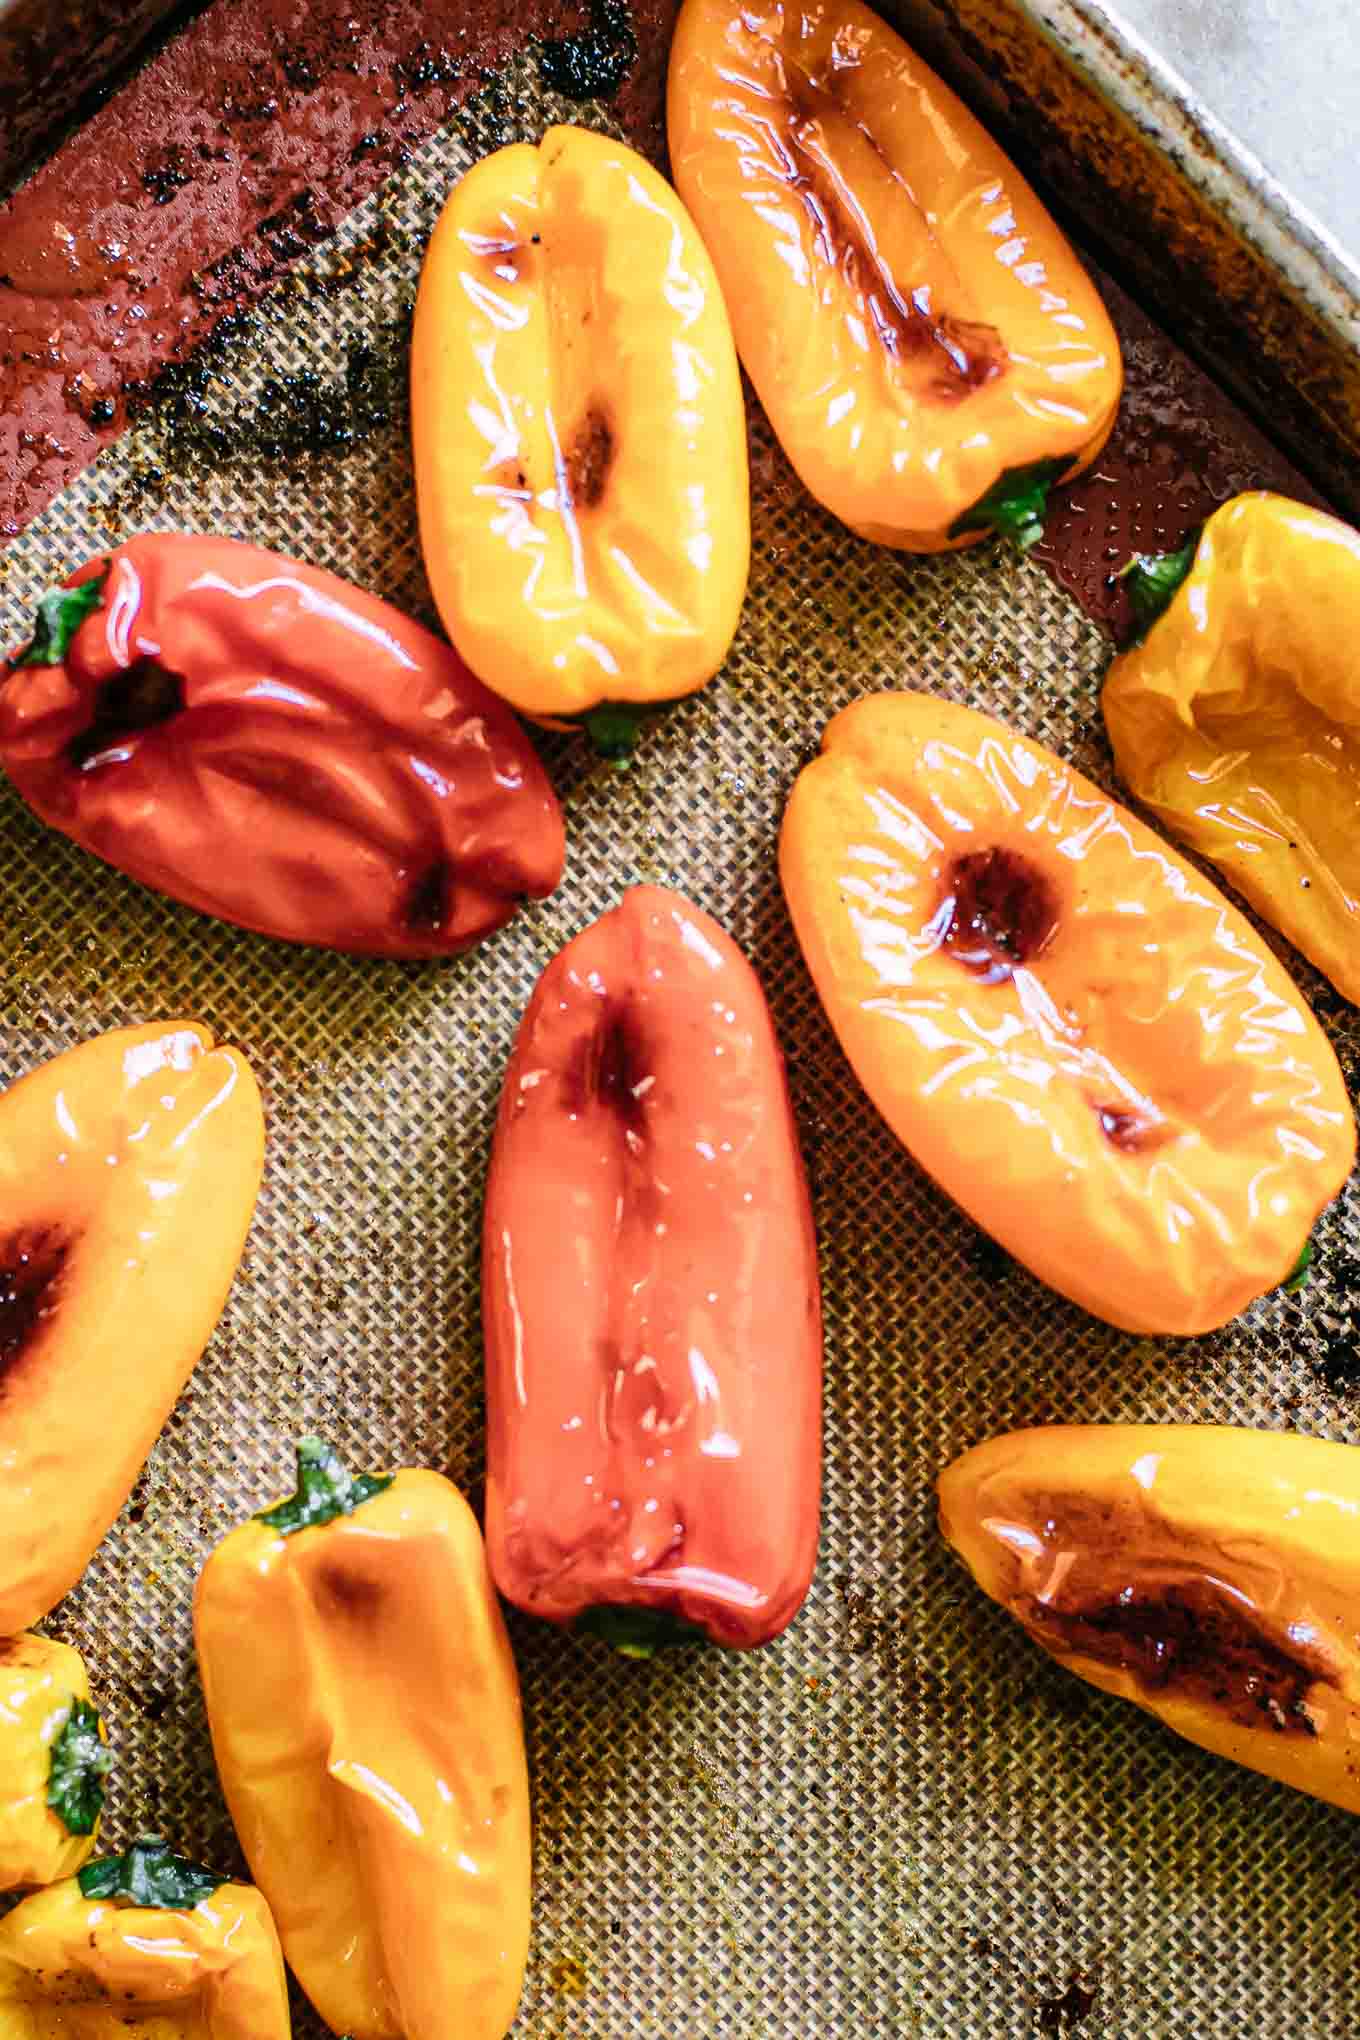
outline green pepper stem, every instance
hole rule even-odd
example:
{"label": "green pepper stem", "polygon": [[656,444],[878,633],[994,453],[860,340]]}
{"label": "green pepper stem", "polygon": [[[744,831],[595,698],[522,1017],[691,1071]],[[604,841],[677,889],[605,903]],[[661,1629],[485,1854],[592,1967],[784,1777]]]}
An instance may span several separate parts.
{"label": "green pepper stem", "polygon": [[111,568],[107,563],[103,571],[73,588],[58,587],[39,599],[31,643],[12,662],[12,670],[30,666],[55,666],[64,662],[72,640],[82,624],[100,605]]}
{"label": "green pepper stem", "polygon": [[952,540],[992,530],[1007,538],[1024,554],[1042,539],[1048,493],[1051,487],[1065,476],[1071,463],[1063,459],[1049,459],[1004,471],[984,496],[949,527],[948,535]]}
{"label": "green pepper stem", "polygon": [[171,1851],[162,1838],[146,1835],[132,1844],[125,1854],[97,1859],[85,1865],[77,1874],[83,1897],[169,1910],[190,1910],[213,1894],[227,1879]]}
{"label": "green pepper stem", "polygon": [[1140,636],[1144,635],[1166,610],[1193,567],[1200,535],[1196,529],[1180,548],[1163,554],[1134,554],[1116,576],[1126,584]]}
{"label": "green pepper stem", "polygon": [[664,1611],[638,1607],[602,1604],[586,1609],[574,1625],[580,1631],[600,1637],[622,1655],[637,1659],[649,1659],[661,1648],[690,1647],[709,1641],[703,1628],[684,1622]]}
{"label": "green pepper stem", "polygon": [[1315,1248],[1311,1237],[1306,1240],[1295,1264],[1289,1274],[1279,1286],[1287,1294],[1293,1294],[1302,1290],[1308,1282],[1315,1257]]}
{"label": "green pepper stem", "polygon": [[390,1487],[395,1476],[366,1473],[352,1475],[332,1448],[319,1437],[306,1436],[296,1446],[296,1493],[257,1515],[257,1519],[284,1537],[331,1521],[340,1516],[351,1514],[362,1504]]}
{"label": "green pepper stem", "polygon": [[88,1835],[94,1833],[105,1799],[103,1780],[115,1763],[114,1755],[101,1738],[99,1713],[88,1700],[73,1699],[66,1719],[51,1745],[46,1802],[72,1835]]}

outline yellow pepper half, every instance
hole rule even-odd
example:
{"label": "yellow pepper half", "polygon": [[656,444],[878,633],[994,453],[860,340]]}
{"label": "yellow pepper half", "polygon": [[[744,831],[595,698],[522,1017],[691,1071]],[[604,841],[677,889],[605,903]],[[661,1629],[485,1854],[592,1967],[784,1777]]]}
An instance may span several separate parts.
{"label": "yellow pepper half", "polygon": [[13,1635],[45,1616],[76,1582],[124,1503],[152,1445],[215,1327],[241,1256],[262,1172],[264,1129],[259,1091],[243,1055],[218,1046],[197,1023],[177,1022],[112,1030],[49,1061],[0,1096],[0,1629],[0,1636]]}
{"label": "yellow pepper half", "polygon": [[721,292],[706,250],[674,191],[633,149],[575,126],[551,127],[539,145],[513,144],[478,162],[454,188],[432,237],[421,279],[412,343],[411,408],[421,539],[428,574],[446,630],[473,672],[528,716],[555,727],[582,724],[603,756],[626,758],[643,716],[698,688],[718,670],[737,626],[749,565],[749,504],[745,420],[735,349]]}
{"label": "yellow pepper half", "polygon": [[78,1651],[54,1639],[27,1633],[0,1641],[0,1891],[53,1883],[77,1870],[92,1854],[104,1797],[103,1779],[113,1764],[103,1725],[92,1703],[86,1669]]}
{"label": "yellow pepper half", "polygon": [[1360,1513],[1360,1448],[1305,1437],[1217,1426],[1115,1424],[1040,1428],[998,1436],[964,1454],[939,1478],[940,1527],[981,1586],[1066,1667],[1106,1691],[1133,1700],[1191,1742],[1340,1806],[1360,1813],[1360,1565],[1354,1528]]}
{"label": "yellow pepper half", "polygon": [[231,1534],[211,1555],[198,1584],[195,1613],[198,1653],[218,1771],[245,1855],[274,1912],[289,1963],[324,2021],[351,2040],[503,2040],[518,2004],[528,1946],[530,1853],[528,1785],[515,1668],[475,1518],[453,1485],[430,1470],[351,1476],[319,1440],[299,1445],[297,1494]]}
{"label": "yellow pepper half", "polygon": [[80,1873],[22,1901],[0,1923],[0,2040],[124,2040],[132,2032],[139,2040],[288,2040],[291,2029],[283,1961],[270,1913],[258,1890],[226,1881],[170,1852],[162,1842],[148,1837],[123,1855],[88,1864]]}
{"label": "yellow pepper half", "polygon": [[1175,833],[1218,866],[1247,901],[1279,930],[1351,1000],[1360,1003],[1360,645],[1360,533],[1321,511],[1270,493],[1252,491],[1224,504],[1182,552],[1131,562],[1131,588],[1140,618],[1159,615],[1142,642],[1115,659],[1105,683],[1102,705],[1118,769],[1136,797]]}

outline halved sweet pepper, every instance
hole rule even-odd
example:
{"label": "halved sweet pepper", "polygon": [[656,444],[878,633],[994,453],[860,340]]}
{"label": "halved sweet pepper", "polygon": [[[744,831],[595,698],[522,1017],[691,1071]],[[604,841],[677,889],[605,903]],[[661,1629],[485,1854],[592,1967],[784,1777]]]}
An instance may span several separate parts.
{"label": "halved sweet pepper", "polygon": [[227,538],[160,532],[138,536],[91,562],[40,603],[34,640],[0,679],[0,764],[41,819],[133,878],[199,910],[283,940],[397,957],[444,956],[464,949],[507,922],[526,897],[545,897],[561,877],[565,849],[562,813],[526,732],[446,644],[391,606],[321,570]]}
{"label": "halved sweet pepper", "polygon": [[741,359],[788,457],[813,496],[862,536],[914,552],[938,551],[1001,531],[1026,548],[1040,538],[1046,490],[1089,466],[1110,433],[1123,383],[1119,344],[1099,296],[1064,237],[1000,149],[944,83],[861,0],[686,0],[676,30],[669,73],[668,136],[674,178],[706,241],[727,295]]}
{"label": "halved sweet pepper", "polygon": [[795,928],[830,1021],[866,1091],[921,1166],[1022,1263],[1093,1313],[1136,1332],[1185,1336],[1219,1326],[1292,1271],[1313,1222],[1350,1173],[1357,1134],[1345,1084],[1329,1043],[1286,973],[1240,913],[1147,827],[1058,757],[983,714],[922,693],[870,696],[837,715],[824,733],[822,755],[801,773],[787,807],[780,847],[781,874]]}
{"label": "halved sweet pepper", "polygon": [[515,1041],[497,1121],[485,1204],[483,1286],[488,1418],[487,1541],[499,1588],[528,1612],[595,1629],[632,1654],[700,1636],[738,1648],[773,1638],[799,1610],[816,1560],[820,1492],[821,1319],[815,1235],[780,1052],[758,979],[729,935],[686,899],[656,886],[640,886],[558,953],[540,979]]}
{"label": "halved sweet pepper", "polygon": [[84,2040],[125,2040],[130,2031],[147,2040],[287,2040],[291,2030],[285,1973],[273,1921],[262,1895],[175,1855],[160,1840],[147,1837],[121,1856],[88,1863],[80,1873],[25,1899],[0,1922],[0,2040],[52,2040],[69,2034]]}
{"label": "halved sweet pepper", "polygon": [[1360,1449],[1313,1438],[1220,1426],[1112,1424],[1037,1428],[996,1437],[964,1454],[939,1477],[941,1529],[982,1587],[1069,1671],[1156,1714],[1178,1736],[1360,1814],[1360,1569],[1354,1530],[1360,1510]]}
{"label": "halved sweet pepper", "polygon": [[26,1633],[0,1641],[0,1891],[51,1884],[77,1870],[92,1854],[104,1797],[103,1780],[113,1762],[100,1716],[93,1705],[85,1666],[77,1650],[50,1637]]}
{"label": "halved sweet pepper", "polygon": [[723,299],[706,250],[674,192],[636,152],[607,136],[559,125],[537,145],[513,144],[480,161],[455,185],[431,240],[421,279],[412,346],[412,424],[422,550],[445,628],[472,670],[527,715],[556,727],[581,724],[602,755],[626,758],[642,719],[703,685],[719,668],[737,625],[749,567],[749,510],[745,421],[736,356]]}
{"label": "halved sweet pepper", "polygon": [[1138,800],[1194,849],[1214,861],[1237,890],[1353,1001],[1360,1002],[1360,655],[1350,632],[1360,615],[1360,532],[1319,510],[1267,492],[1250,492],[1223,504],[1181,552],[1131,563],[1131,587],[1146,636],[1112,663],[1101,702],[1119,772]]}
{"label": "halved sweet pepper", "polygon": [[207,1030],[194,1022],[174,1022],[114,1030],[49,1061],[0,1096],[0,1377],[0,1637],[39,1621],[74,1584],[122,1507],[152,1445],[216,1325],[241,1256],[263,1170],[264,1125],[258,1087],[242,1054],[213,1044]]}
{"label": "halved sweet pepper", "polygon": [[210,1556],[196,1588],[195,1633],[214,1752],[243,1851],[273,1910],[288,1961],[324,2021],[353,2040],[501,2040],[515,2016],[528,1946],[530,1857],[528,1785],[515,1668],[475,1518],[453,1485],[433,1471],[351,1476],[324,1444],[309,1438],[298,1449],[298,1492],[229,1535]]}

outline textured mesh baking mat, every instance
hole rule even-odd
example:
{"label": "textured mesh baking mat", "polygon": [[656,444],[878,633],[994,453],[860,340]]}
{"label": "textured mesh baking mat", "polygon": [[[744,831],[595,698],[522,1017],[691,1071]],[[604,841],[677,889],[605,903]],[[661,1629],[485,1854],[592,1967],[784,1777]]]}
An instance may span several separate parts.
{"label": "textured mesh baking mat", "polygon": [[[248,1253],[220,1327],[117,1527],[50,1626],[86,1652],[119,1756],[106,1835],[118,1843],[149,1827],[221,1867],[239,1861],[215,1780],[191,1646],[190,1589],[205,1552],[230,1525],[286,1488],[291,1440],[319,1428],[355,1463],[445,1467],[477,1499],[483,1463],[478,1291],[479,1204],[498,1083],[530,987],[555,948],[642,878],[675,885],[717,915],[756,962],[785,1044],[816,1201],[826,1295],[826,1496],[820,1567],[806,1611],[780,1644],[752,1656],[675,1653],[639,1667],[588,1641],[514,1619],[535,1790],[534,1954],[517,2034],[541,2036],[1016,2036],[1081,2023],[1082,2035],[1336,2036],[1360,2030],[1355,1828],[1344,1814],[1204,1755],[1061,1673],[972,1588],[936,1536],[931,1487],[937,1468],[974,1440],[1019,1423],[1087,1419],[1217,1419],[1360,1438],[1348,1390],[1357,1211],[1353,1194],[1323,1227],[1319,1274],[1300,1297],[1271,1296],[1219,1336],[1158,1346],[1105,1329],[1010,1265],[917,1171],[862,1097],[817,1008],[776,885],[775,832],[787,789],[833,710],[870,690],[909,682],[1002,715],[1109,784],[1096,700],[1106,643],[1044,573],[993,548],[942,559],[904,559],[855,540],[807,500],[752,407],[755,564],[742,630],[723,675],[655,731],[626,775],[547,740],[570,823],[569,868],[559,893],[461,961],[410,967],[286,948],[178,909],[79,854],[0,796],[0,1073],[6,1080],[107,1025],[192,1013],[247,1050],[264,1083],[270,1128],[266,1181]],[[474,156],[562,117],[606,122],[600,111],[545,102],[526,59],[397,172],[179,401],[178,437],[150,417],[102,457],[0,560],[0,642],[20,641],[36,596],[77,561],[139,527],[222,530],[317,561],[426,616],[400,386],[347,449],[303,459],[185,459],[215,419],[240,448],[242,415],[286,420],[348,375],[351,396],[400,359],[421,249],[449,184]],[[1333,998],[1306,972],[1350,1069],[1355,1051]]]}

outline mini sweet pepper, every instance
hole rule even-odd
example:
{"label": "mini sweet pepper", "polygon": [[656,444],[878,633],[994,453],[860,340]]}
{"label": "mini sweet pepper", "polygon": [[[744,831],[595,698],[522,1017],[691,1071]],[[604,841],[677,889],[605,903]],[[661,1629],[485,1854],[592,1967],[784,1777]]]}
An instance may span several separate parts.
{"label": "mini sweet pepper", "polygon": [[920,1164],[1022,1263],[1091,1312],[1131,1331],[1185,1337],[1220,1325],[1291,1273],[1316,1216],[1341,1188],[1355,1159],[1355,1120],[1335,1053],[1287,973],[1237,909],[1131,813],[1045,748],[977,711],[917,692],[869,696],[839,713],[824,732],[822,754],[801,772],[784,817],[779,864],[794,926],[831,1022],[869,1095]]}
{"label": "mini sweet pepper", "polygon": [[215,1757],[244,1854],[274,1913],[288,1961],[324,2021],[353,2040],[501,2040],[515,2016],[528,1946],[530,1871],[528,1784],[515,1668],[475,1518],[451,1482],[428,1470],[351,1476],[325,1444],[309,1438],[298,1447],[298,1492],[230,1534],[212,1554],[199,1580],[195,1606],[196,1639]]}
{"label": "mini sweet pepper", "polygon": [[78,1651],[52,1637],[26,1633],[0,1641],[0,1890],[52,1884],[78,1869],[93,1852],[104,1797],[103,1780],[113,1763],[101,1718],[92,1703],[86,1669]]}
{"label": "mini sweet pepper", "polygon": [[675,181],[702,232],[727,295],[741,359],[788,457],[815,498],[864,537],[914,552],[938,551],[1001,531],[1026,548],[1040,538],[1046,490],[1090,465],[1110,432],[1119,400],[1123,370],[1117,338],[1096,289],[1033,192],[962,103],[862,0],[685,0],[675,34],[669,72],[668,140]]}
{"label": "mini sweet pepper", "polygon": [[160,1839],[147,1837],[120,1856],[96,1860],[71,1877],[23,1900],[0,1923],[0,2040],[52,2040],[69,2034],[83,2040],[124,2040],[131,2031],[146,2040],[287,2040],[291,2030],[286,1980],[275,1927],[261,1894],[174,1854]]}
{"label": "mini sweet pepper", "polygon": [[412,427],[422,549],[448,635],[474,671],[525,714],[554,726],[582,725],[598,752],[620,761],[630,752],[642,719],[701,686],[720,666],[737,625],[749,567],[749,510],[745,421],[737,360],[722,294],[700,237],[673,190],[638,153],[607,136],[557,125],[536,145],[517,143],[478,161],[455,186],[434,233],[422,272],[412,346]]}
{"label": "mini sweet pepper", "polygon": [[1265,491],[1232,498],[1176,553],[1131,561],[1128,578],[1145,636],[1112,663],[1101,701],[1119,772],[1138,800],[1195,850],[1212,860],[1251,905],[1275,926],[1351,1000],[1360,1003],[1360,656],[1353,633],[1360,618],[1360,532],[1317,509]]}
{"label": "mini sweet pepper", "polygon": [[1360,1567],[1353,1528],[1360,1513],[1360,1448],[1310,1437],[1213,1425],[1107,1425],[1046,1426],[995,1437],[963,1454],[939,1479],[941,1529],[983,1588],[1071,1672],[1156,1714],[1178,1736],[1360,1814]]}

